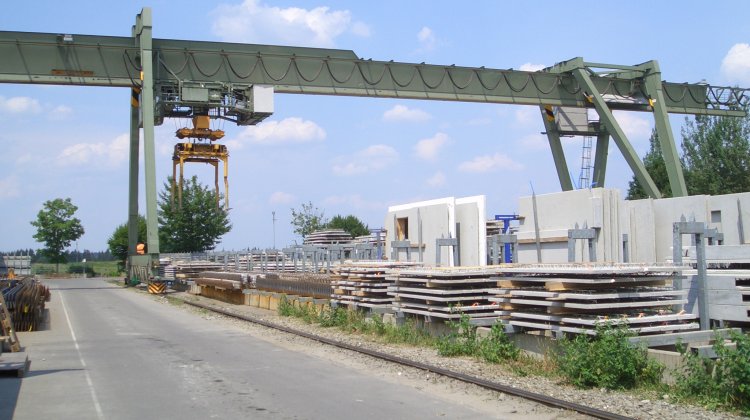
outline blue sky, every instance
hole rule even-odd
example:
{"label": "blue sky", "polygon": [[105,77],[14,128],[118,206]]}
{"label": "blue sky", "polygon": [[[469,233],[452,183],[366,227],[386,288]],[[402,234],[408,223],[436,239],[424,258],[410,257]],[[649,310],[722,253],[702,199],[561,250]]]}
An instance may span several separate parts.
{"label": "blue sky", "polygon": [[[599,1],[559,2],[507,2],[385,1],[375,2],[315,1],[153,1],[148,4],[130,2],[74,1],[9,2],[0,16],[0,30],[126,36],[142,6],[152,6],[155,38],[329,47],[353,50],[360,58],[495,68],[535,69],[579,56],[588,61],[618,64],[635,64],[658,59],[665,81],[750,86],[750,27],[745,19],[750,13],[750,1],[680,2],[631,1],[625,4]],[[256,128],[224,126],[230,154],[230,188],[232,229],[217,249],[269,247],[273,244],[272,210],[276,212],[276,244],[282,246],[301,240],[292,233],[290,209],[310,201],[328,216],[354,214],[373,228],[382,226],[388,206],[449,196],[487,195],[488,216],[516,211],[518,197],[536,193],[559,192],[559,186],[537,108],[520,106],[275,94],[275,114]],[[41,86],[0,84],[0,212],[0,251],[39,246],[30,223],[46,200],[70,196],[87,232],[78,242],[78,249],[102,250],[115,227],[127,219],[127,144],[129,121],[129,90],[111,88]],[[186,121],[168,120],[156,130],[158,189],[170,173],[174,131]],[[653,119],[646,113],[620,113],[616,115],[640,156],[646,152]],[[611,144],[606,185],[625,191],[632,175],[616,147]],[[570,168],[576,180],[580,168],[581,138],[564,141]],[[214,181],[211,167],[187,165],[187,175],[196,174],[207,185]],[[678,142],[684,115],[671,118]]]}

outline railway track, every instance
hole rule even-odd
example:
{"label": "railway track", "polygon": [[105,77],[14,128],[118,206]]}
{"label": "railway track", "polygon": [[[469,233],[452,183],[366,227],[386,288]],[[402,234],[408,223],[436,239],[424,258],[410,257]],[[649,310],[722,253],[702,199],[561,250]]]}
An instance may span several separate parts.
{"label": "railway track", "polygon": [[552,407],[570,410],[593,417],[603,419],[620,420],[633,419],[629,417],[553,397],[516,388],[424,363],[414,361],[377,351],[363,348],[272,323],[222,309],[196,302],[180,299],[184,303],[189,305],[284,332],[336,347],[405,366],[423,370],[495,391],[522,398]]}

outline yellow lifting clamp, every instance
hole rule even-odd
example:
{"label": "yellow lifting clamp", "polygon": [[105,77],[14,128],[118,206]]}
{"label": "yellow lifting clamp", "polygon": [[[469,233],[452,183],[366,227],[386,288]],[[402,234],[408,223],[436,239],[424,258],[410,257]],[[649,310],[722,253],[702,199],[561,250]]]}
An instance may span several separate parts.
{"label": "yellow lifting clamp", "polygon": [[[228,151],[225,145],[218,144],[191,142],[184,142],[175,144],[173,156],[172,205],[174,205],[175,190],[179,182],[179,187],[177,193],[179,206],[182,207],[182,196],[184,176],[184,162],[195,162],[206,163],[215,167],[215,185],[217,206],[219,206],[219,178],[218,165],[221,160],[224,164],[225,210],[229,210],[228,175]],[[176,135],[179,139],[189,138],[193,139],[214,141],[224,137],[224,131],[210,129],[210,117],[206,115],[198,115],[193,117],[193,128],[182,128],[177,130]],[[176,174],[178,164],[180,169],[179,181]]]}

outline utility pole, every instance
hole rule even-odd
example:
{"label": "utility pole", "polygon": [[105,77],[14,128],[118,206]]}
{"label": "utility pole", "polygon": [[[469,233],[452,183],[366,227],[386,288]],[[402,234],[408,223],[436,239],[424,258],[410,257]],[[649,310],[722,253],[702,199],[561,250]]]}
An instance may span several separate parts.
{"label": "utility pole", "polygon": [[275,215],[275,211],[272,211],[273,232],[273,247],[274,251],[276,249],[275,230],[275,223],[277,219],[276,219]]}

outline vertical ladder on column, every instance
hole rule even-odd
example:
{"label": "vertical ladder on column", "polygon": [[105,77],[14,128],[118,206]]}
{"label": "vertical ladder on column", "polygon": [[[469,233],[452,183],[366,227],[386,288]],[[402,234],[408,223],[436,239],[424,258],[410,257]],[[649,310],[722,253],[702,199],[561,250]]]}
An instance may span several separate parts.
{"label": "vertical ladder on column", "polygon": [[592,136],[584,136],[583,141],[581,164],[581,169],[579,177],[579,189],[585,189],[590,187],[591,179],[591,154],[593,138]]}
{"label": "vertical ladder on column", "polygon": [[0,295],[0,333],[3,337],[3,340],[0,340],[0,350],[4,350],[4,345],[3,341],[7,340],[9,345],[9,350],[12,352],[18,352],[21,350],[20,343],[17,336],[5,301],[1,292]]}

